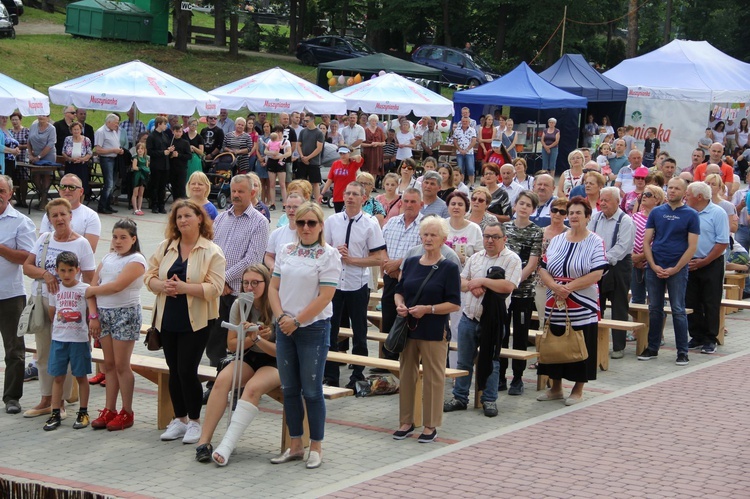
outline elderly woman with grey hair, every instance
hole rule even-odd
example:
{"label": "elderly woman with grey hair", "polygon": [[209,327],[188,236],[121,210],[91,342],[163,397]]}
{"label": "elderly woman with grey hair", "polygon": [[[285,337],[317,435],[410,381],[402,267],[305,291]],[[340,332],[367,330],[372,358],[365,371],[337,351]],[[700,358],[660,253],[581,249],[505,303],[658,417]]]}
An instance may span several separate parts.
{"label": "elderly woman with grey hair", "polygon": [[[424,250],[423,255],[405,259],[394,298],[397,313],[408,321],[408,337],[400,359],[401,380],[399,397],[400,427],[392,436],[397,440],[403,440],[415,431],[415,403],[423,403],[424,429],[418,440],[421,444],[434,442],[437,435],[437,426],[441,426],[444,397],[444,371],[448,345],[447,341],[448,315],[460,309],[461,300],[460,291],[461,287],[459,265],[443,258],[441,250],[449,234],[448,221],[432,215],[423,219],[418,229]],[[419,377],[420,359],[423,372],[423,400],[414,400]]]}
{"label": "elderly woman with grey hair", "polygon": [[385,135],[379,124],[379,117],[375,113],[368,116],[367,126],[365,127],[365,141],[361,144],[364,161],[364,165],[361,167],[361,171],[371,173],[375,178],[384,176],[383,151],[383,147],[385,144]]}

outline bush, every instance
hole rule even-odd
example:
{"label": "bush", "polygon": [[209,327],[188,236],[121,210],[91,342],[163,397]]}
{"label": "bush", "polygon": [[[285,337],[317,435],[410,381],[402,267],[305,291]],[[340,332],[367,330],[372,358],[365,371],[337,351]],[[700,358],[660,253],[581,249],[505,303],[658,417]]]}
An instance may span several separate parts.
{"label": "bush", "polygon": [[254,21],[250,20],[245,24],[240,33],[240,41],[239,41],[241,48],[247,50],[256,51],[256,52],[260,50],[260,26]]}
{"label": "bush", "polygon": [[267,52],[281,54],[285,54],[289,52],[289,35],[281,31],[280,26],[276,25],[271,30],[264,30],[263,34],[262,45]]}

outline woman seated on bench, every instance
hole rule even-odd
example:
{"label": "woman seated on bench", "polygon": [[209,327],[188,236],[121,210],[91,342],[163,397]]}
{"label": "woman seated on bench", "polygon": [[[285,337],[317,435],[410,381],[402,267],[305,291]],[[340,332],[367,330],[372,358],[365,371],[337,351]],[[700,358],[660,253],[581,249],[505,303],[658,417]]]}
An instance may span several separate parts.
{"label": "woman seated on bench", "polygon": [[[219,466],[226,465],[242,434],[259,412],[258,407],[261,396],[280,386],[280,379],[276,364],[275,334],[272,327],[273,314],[268,301],[267,289],[270,282],[270,273],[264,265],[253,265],[245,271],[242,278],[243,292],[254,294],[254,300],[249,317],[240,317],[239,301],[235,301],[230,310],[229,322],[233,324],[249,323],[260,325],[260,331],[247,333],[245,342],[252,341],[251,346],[244,351],[243,361],[246,365],[240,370],[241,382],[239,386],[244,386],[241,397],[232,416],[230,425],[221,443],[214,451],[210,442],[217,425],[226,409],[236,361],[232,361],[221,370],[217,377],[206,407],[204,424],[196,452],[196,460],[203,463],[208,462],[211,458]],[[229,330],[227,340],[227,346],[230,351],[236,351],[238,346],[237,332]]]}

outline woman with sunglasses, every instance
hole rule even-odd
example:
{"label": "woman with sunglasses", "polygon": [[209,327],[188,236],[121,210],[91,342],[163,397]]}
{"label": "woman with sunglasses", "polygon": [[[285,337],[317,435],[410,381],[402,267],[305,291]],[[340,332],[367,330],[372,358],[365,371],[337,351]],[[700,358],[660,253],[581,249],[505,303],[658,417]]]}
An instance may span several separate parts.
{"label": "woman with sunglasses", "polygon": [[277,254],[269,292],[270,304],[277,321],[276,332],[277,360],[284,398],[284,408],[291,444],[281,455],[271,460],[272,464],[280,464],[304,459],[304,450],[302,440],[305,409],[307,413],[310,433],[310,447],[306,467],[313,470],[322,464],[322,443],[324,436],[326,411],[323,393],[323,374],[330,341],[330,318],[332,314],[332,299],[341,276],[342,266],[338,251],[326,243],[323,233],[324,214],[320,206],[307,202],[297,209],[295,217],[298,241],[285,245]]}
{"label": "woman with sunglasses", "polygon": [[[243,433],[259,413],[258,408],[261,396],[280,386],[280,382],[276,361],[275,333],[273,329],[273,313],[270,307],[267,290],[270,283],[270,272],[264,265],[253,265],[246,269],[242,277],[243,292],[254,296],[247,317],[241,317],[240,302],[235,300],[229,314],[229,322],[233,324],[258,325],[259,331],[246,333],[243,363],[239,371],[240,381],[239,386],[243,388],[231,418],[231,422],[220,444],[214,451],[211,441],[215,430],[226,408],[235,370],[236,359],[226,365],[219,373],[206,406],[204,423],[196,451],[196,460],[203,463],[213,460],[218,466],[226,466],[230,457]],[[230,330],[227,337],[227,349],[236,353],[238,346],[238,336],[236,331]]]}
{"label": "woman with sunglasses", "polygon": [[[552,239],[558,235],[568,230],[565,221],[567,217],[567,198],[558,198],[553,200],[550,209],[550,225],[544,228],[542,235],[542,244],[539,261],[540,266],[542,260],[546,254],[547,247]],[[535,276],[535,304],[539,317],[540,329],[544,329],[545,317],[544,311],[547,289],[541,280],[537,267],[537,272]],[[535,369],[538,363],[536,362],[529,367]]]}
{"label": "woman with sunglasses", "polygon": [[641,197],[640,210],[632,215],[635,226],[635,231],[634,244],[632,254],[633,267],[631,281],[632,303],[641,304],[646,304],[646,294],[645,271],[647,263],[643,249],[643,243],[646,227],[646,222],[652,209],[664,202],[665,195],[662,189],[653,185],[647,185]]}
{"label": "woman with sunglasses", "polygon": [[397,173],[400,177],[398,186],[396,192],[400,196],[409,188],[419,188],[418,181],[414,176],[416,165],[413,159],[410,158],[402,161]]}
{"label": "woman with sunglasses", "polygon": [[478,224],[482,232],[488,222],[497,221],[496,217],[486,211],[491,202],[492,198],[490,191],[485,186],[480,186],[475,188],[470,197],[470,212],[465,216],[469,221]]}

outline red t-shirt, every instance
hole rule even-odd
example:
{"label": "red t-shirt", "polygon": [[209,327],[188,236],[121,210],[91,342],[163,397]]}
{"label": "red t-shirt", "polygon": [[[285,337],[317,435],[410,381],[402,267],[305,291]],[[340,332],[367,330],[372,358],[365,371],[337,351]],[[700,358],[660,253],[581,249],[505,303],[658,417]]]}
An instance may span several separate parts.
{"label": "red t-shirt", "polygon": [[498,154],[493,151],[488,158],[486,158],[484,162],[498,164],[496,165],[501,166],[505,164],[506,162],[505,158],[502,154]]}
{"label": "red t-shirt", "polygon": [[358,161],[350,160],[349,164],[345,164],[340,160],[334,161],[330,168],[327,178],[333,182],[333,202],[344,202],[343,196],[346,186],[351,182],[356,180],[357,175],[359,168],[364,164],[364,158],[360,158]]}

